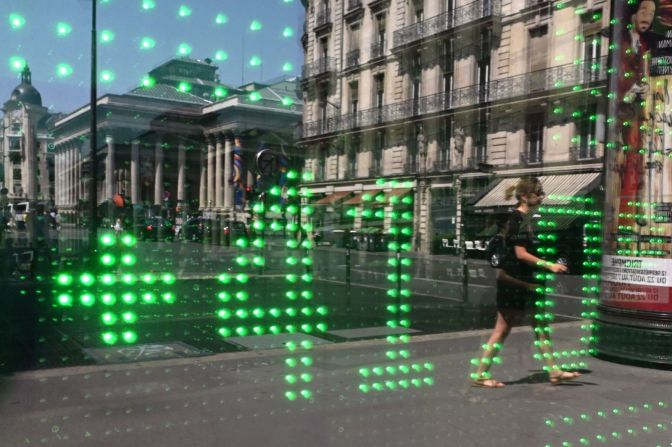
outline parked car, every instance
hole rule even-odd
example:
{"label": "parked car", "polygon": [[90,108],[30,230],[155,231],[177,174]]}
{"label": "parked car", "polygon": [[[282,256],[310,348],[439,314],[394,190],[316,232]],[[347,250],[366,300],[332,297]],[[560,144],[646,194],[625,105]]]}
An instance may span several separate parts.
{"label": "parked car", "polygon": [[188,219],[183,223],[181,227],[180,234],[181,238],[185,240],[196,241],[202,241],[204,235],[206,231],[209,231],[210,225],[210,221],[201,217],[197,217]]}
{"label": "parked car", "polygon": [[167,240],[172,241],[175,236],[175,227],[171,221],[161,217],[153,217],[145,220],[141,225],[139,229],[139,238],[142,240]]}

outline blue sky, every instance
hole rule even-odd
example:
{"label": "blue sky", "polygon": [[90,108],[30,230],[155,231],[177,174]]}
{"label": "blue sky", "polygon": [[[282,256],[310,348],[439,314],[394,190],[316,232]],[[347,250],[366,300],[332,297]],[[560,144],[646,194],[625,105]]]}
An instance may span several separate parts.
{"label": "blue sky", "polygon": [[[215,59],[217,51],[225,51],[229,59],[218,61],[220,78],[225,84],[240,85],[244,68],[246,82],[265,80],[285,74],[298,75],[303,59],[300,41],[304,11],[300,0],[98,0],[98,31],[108,30],[113,33],[113,40],[99,44],[98,71],[109,70],[115,75],[112,82],[99,84],[99,96],[108,93],[123,93],[135,87],[150,69],[176,55],[180,44],[187,43],[191,49],[190,57]],[[20,80],[19,74],[12,70],[10,61],[17,57],[25,59],[31,68],[34,86],[41,92],[44,105],[55,111],[69,112],[85,104],[89,96],[90,48],[90,0],[1,0],[0,8],[0,103],[5,101]],[[57,35],[57,25],[60,21],[69,24],[73,30],[63,38]],[[69,64],[73,73],[64,78],[57,75],[58,64]],[[152,49],[140,49],[143,37],[150,37],[156,43]],[[26,21],[18,27],[12,27],[12,14],[17,14]],[[262,66],[250,67],[250,59],[254,56],[261,58]],[[250,28],[254,20],[261,22],[261,29],[253,32]],[[216,18],[220,13],[226,17],[226,23],[217,23]],[[143,10],[143,2],[156,5],[152,9]],[[288,27],[294,32],[289,38],[283,35]],[[287,72],[282,69],[289,62],[293,69]],[[179,14],[181,6],[186,6],[184,17]]]}

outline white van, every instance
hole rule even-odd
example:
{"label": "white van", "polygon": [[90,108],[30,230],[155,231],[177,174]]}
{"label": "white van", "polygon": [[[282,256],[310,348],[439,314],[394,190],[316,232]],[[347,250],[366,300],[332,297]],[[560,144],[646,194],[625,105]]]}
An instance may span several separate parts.
{"label": "white van", "polygon": [[20,202],[13,205],[13,215],[15,223],[17,229],[26,229],[26,221],[28,214],[30,211],[30,202]]}

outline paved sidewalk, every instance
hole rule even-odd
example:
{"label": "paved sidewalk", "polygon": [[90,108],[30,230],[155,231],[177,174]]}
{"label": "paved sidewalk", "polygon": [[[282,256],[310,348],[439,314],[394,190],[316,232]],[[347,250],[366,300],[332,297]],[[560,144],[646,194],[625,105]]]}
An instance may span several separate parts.
{"label": "paved sidewalk", "polygon": [[[533,357],[532,336],[528,328],[516,328],[504,348],[503,363],[492,370],[495,376],[509,385],[501,390],[474,389],[467,381],[471,358],[477,355],[488,331],[466,332],[415,337],[407,344],[390,344],[384,339],[318,346],[309,351],[268,350],[134,364],[84,367],[27,372],[0,381],[0,430],[3,446],[40,445],[79,446],[302,446],[570,446],[595,445],[626,446],[669,446],[672,436],[672,372],[627,366],[587,357],[589,369],[579,381],[561,386],[550,386]],[[559,351],[578,348],[582,331],[577,323],[556,325],[555,344]],[[311,391],[312,397],[288,401],[286,391]],[[385,390],[362,391],[379,382]],[[312,374],[313,381],[303,383],[301,374]]]}

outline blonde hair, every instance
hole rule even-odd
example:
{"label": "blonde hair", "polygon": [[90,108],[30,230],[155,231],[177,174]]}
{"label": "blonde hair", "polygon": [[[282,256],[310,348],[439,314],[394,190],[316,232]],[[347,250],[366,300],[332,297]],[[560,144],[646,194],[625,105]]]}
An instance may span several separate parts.
{"label": "blonde hair", "polygon": [[522,197],[529,194],[538,193],[541,188],[541,183],[539,179],[535,177],[522,177],[516,185],[512,185],[505,190],[505,198],[508,202],[515,194],[515,196],[519,204],[521,203]]}

